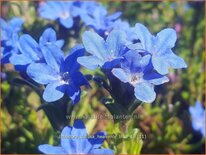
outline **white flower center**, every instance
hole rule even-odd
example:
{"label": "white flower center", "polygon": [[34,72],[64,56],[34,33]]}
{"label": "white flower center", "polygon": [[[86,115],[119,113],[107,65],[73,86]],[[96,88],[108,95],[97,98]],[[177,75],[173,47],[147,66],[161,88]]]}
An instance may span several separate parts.
{"label": "white flower center", "polygon": [[69,16],[70,18],[70,16],[69,12],[65,11],[63,11],[62,13],[61,11],[60,18],[65,19],[67,19]]}
{"label": "white flower center", "polygon": [[134,86],[135,85],[141,82],[142,80],[142,78],[143,74],[141,73],[137,74],[132,74],[129,78],[129,83]]}
{"label": "white flower center", "polygon": [[64,72],[61,76],[61,80],[65,83],[69,84],[70,80],[70,77],[69,72]]}

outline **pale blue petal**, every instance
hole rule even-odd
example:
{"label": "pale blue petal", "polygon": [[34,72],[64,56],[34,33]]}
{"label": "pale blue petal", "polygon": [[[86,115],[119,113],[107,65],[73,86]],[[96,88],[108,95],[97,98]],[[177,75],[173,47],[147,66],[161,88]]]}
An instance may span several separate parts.
{"label": "pale blue petal", "polygon": [[59,76],[58,75],[51,67],[43,63],[33,63],[28,66],[27,71],[28,76],[38,83],[41,84],[47,84],[52,82],[57,81]]}
{"label": "pale blue petal", "polygon": [[151,52],[152,48],[152,40],[153,36],[152,35],[147,28],[143,25],[139,23],[138,23],[135,25],[134,32],[137,38],[141,41],[142,47],[143,49],[149,52]]}
{"label": "pale blue petal", "polygon": [[26,65],[32,63],[33,61],[28,57],[23,54],[12,54],[10,58],[9,59],[10,63],[14,65]]}
{"label": "pale blue petal", "polygon": [[169,78],[165,76],[160,75],[157,73],[151,73],[145,76],[146,77],[151,79],[147,79],[149,83],[156,85],[160,85],[165,83],[168,82],[169,82]]}
{"label": "pale blue petal", "polygon": [[107,49],[108,53],[107,51],[108,56],[111,55],[113,55],[118,56],[125,45],[126,41],[126,35],[124,31],[117,30],[113,30],[108,36],[106,40],[106,45]]}
{"label": "pale blue petal", "polygon": [[83,44],[87,52],[88,52],[93,55],[97,57],[101,60],[104,60],[105,57],[107,57],[107,51],[105,45],[105,40],[96,33],[94,32],[87,31],[83,33],[83,37],[82,38]]}
{"label": "pale blue petal", "polygon": [[68,153],[64,151],[62,147],[47,145],[49,144],[42,144],[44,145],[39,145],[38,148],[42,153],[47,154],[66,154]]}
{"label": "pale blue petal", "polygon": [[129,79],[129,76],[123,69],[119,68],[116,68],[112,69],[112,72],[114,76],[115,76],[122,81],[122,82],[127,83]]}
{"label": "pale blue petal", "polygon": [[114,154],[114,151],[110,149],[106,149],[102,148],[103,149],[94,149],[89,153],[94,154]]}
{"label": "pale blue petal", "polygon": [[41,47],[42,53],[47,64],[57,72],[61,71],[60,70],[60,66],[64,61],[64,54],[62,50],[58,47],[56,45],[52,45],[52,44],[50,45]]}
{"label": "pale blue petal", "polygon": [[74,153],[72,151],[73,149],[71,145],[71,139],[74,138],[70,136],[73,136],[71,134],[72,128],[68,126],[66,127],[64,127],[61,133],[61,145],[64,150],[69,154],[70,154]]}
{"label": "pale blue petal", "polygon": [[73,20],[74,19],[70,17],[66,19],[59,18],[61,19],[59,19],[61,24],[65,27],[67,28],[71,28],[72,27],[74,22]]}
{"label": "pale blue petal", "polygon": [[60,48],[62,48],[64,44],[64,40],[57,40],[55,43],[55,45],[59,47]]}
{"label": "pale blue petal", "polygon": [[40,60],[40,53],[38,47],[39,49],[39,46],[37,42],[30,36],[26,34],[24,35],[22,35],[19,39],[19,46],[20,50],[23,54],[28,56],[29,57],[33,60],[36,61]]}
{"label": "pale blue petal", "polygon": [[74,149],[76,153],[83,153],[87,154],[88,153],[87,151],[91,148],[91,144],[89,142],[87,138],[87,132],[84,124],[83,121],[79,120],[75,120],[72,130],[71,134],[72,136],[76,136],[77,138],[72,139],[71,141],[73,145],[74,146],[76,147],[72,149]]}
{"label": "pale blue petal", "polygon": [[53,102],[58,100],[64,96],[65,89],[65,85],[58,81],[56,82],[54,82],[47,85],[44,91],[43,95],[43,99],[48,102]]}
{"label": "pale blue petal", "polygon": [[136,98],[143,102],[150,103],[154,101],[156,97],[156,94],[154,90],[154,86],[151,84],[144,82],[140,82],[142,83],[139,83],[135,85],[135,90],[134,88]]}
{"label": "pale blue petal", "polygon": [[168,50],[168,52],[164,54],[160,55],[156,55],[152,56],[152,63],[156,71],[161,74],[164,75],[169,73],[169,68],[179,69],[180,68],[186,68],[187,66],[183,59],[174,54],[171,50]]}
{"label": "pale blue petal", "polygon": [[111,21],[115,20],[121,16],[122,14],[122,12],[117,12],[113,14],[106,17],[106,20],[111,20]]}
{"label": "pale blue petal", "polygon": [[39,41],[40,44],[44,45],[48,43],[50,43],[56,41],[56,32],[51,28],[47,28],[43,33],[40,38]]}
{"label": "pale blue petal", "polygon": [[175,30],[170,28],[167,28],[163,30],[158,33],[155,39],[156,39],[155,50],[158,52],[162,53],[166,51],[168,49],[170,49],[174,47],[175,45],[175,43],[177,39],[176,31]]}
{"label": "pale blue petal", "polygon": [[100,59],[95,56],[82,56],[84,57],[79,57],[77,60],[78,63],[87,68],[91,70],[95,70],[97,67],[101,67],[104,63],[104,61]]}
{"label": "pale blue petal", "polygon": [[21,18],[17,17],[12,18],[9,22],[9,26],[10,26],[14,29],[12,30],[17,32],[21,30],[21,27],[24,22]]}

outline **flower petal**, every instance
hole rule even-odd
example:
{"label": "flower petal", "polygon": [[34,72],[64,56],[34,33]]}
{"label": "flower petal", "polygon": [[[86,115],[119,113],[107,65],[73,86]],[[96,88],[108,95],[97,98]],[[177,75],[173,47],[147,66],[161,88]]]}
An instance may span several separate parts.
{"label": "flower petal", "polygon": [[28,57],[23,54],[12,54],[10,58],[9,59],[10,63],[14,65],[26,65],[32,63],[33,61]]}
{"label": "flower petal", "polygon": [[50,43],[56,41],[56,32],[51,28],[47,28],[43,33],[40,38],[39,41],[39,42],[41,45],[45,45],[46,43]]}
{"label": "flower petal", "polygon": [[83,44],[87,52],[88,52],[93,55],[97,57],[101,60],[104,60],[105,57],[107,57],[107,51],[105,45],[105,40],[96,33],[94,32],[87,31],[83,33],[83,37],[82,38]]}
{"label": "flower petal", "polygon": [[71,28],[73,26],[74,22],[72,17],[70,17],[66,19],[59,18],[61,19],[59,19],[61,24],[65,27],[67,28]]}
{"label": "flower petal", "polygon": [[156,50],[157,52],[161,52],[162,53],[166,51],[166,49],[170,49],[174,47],[175,45],[175,43],[177,39],[176,31],[175,30],[170,28],[167,28],[163,30],[158,33],[156,37],[157,41],[156,46]]}
{"label": "flower petal", "polygon": [[30,36],[26,34],[24,35],[22,35],[19,39],[19,46],[21,53],[29,57],[34,61],[39,61],[40,59],[40,52],[38,48],[39,48],[38,43]]}
{"label": "flower petal", "polygon": [[101,67],[104,63],[103,61],[95,56],[82,56],[84,57],[79,57],[77,60],[77,62],[84,66],[85,67],[91,70],[95,70],[97,67]]}
{"label": "flower petal", "polygon": [[89,142],[91,143],[93,147],[91,148],[100,148],[104,141],[107,135],[106,132],[97,132],[94,136],[94,138],[89,138]]}
{"label": "flower petal", "polygon": [[70,76],[75,85],[76,86],[89,85],[88,81],[87,80],[81,72],[74,72],[76,73],[72,73]]}
{"label": "flower petal", "polygon": [[169,78],[165,76],[162,76],[162,75],[155,72],[151,73],[144,74],[144,80],[146,80],[151,83],[155,85],[160,85],[169,81]]}
{"label": "flower petal", "polygon": [[84,49],[82,48],[75,48],[77,49],[72,49],[71,52],[66,58],[63,64],[62,65],[60,70],[62,71],[60,72],[69,72],[71,75],[73,72],[77,72],[78,71],[80,67],[79,63],[77,63],[77,58],[83,56],[84,54]]}
{"label": "flower petal", "polygon": [[65,85],[58,81],[57,82],[51,83],[47,85],[44,91],[43,95],[43,99],[47,102],[53,102],[58,100],[64,96],[65,89]]}
{"label": "flower petal", "polygon": [[119,68],[116,68],[112,69],[112,72],[114,76],[115,76],[122,81],[122,82],[127,83],[129,78],[125,71],[123,69]]}
{"label": "flower petal", "polygon": [[42,153],[47,154],[65,154],[68,153],[64,151],[62,147],[47,145],[49,144],[42,144],[44,145],[39,145],[38,148]]}
{"label": "flower petal", "polygon": [[152,46],[152,37],[153,37],[152,35],[147,28],[143,25],[139,23],[138,23],[135,25],[134,32],[137,38],[141,41],[142,47],[143,49],[149,52],[151,52]]}
{"label": "flower petal", "polygon": [[108,55],[112,55],[119,56],[119,55],[121,51],[125,45],[126,41],[126,35],[124,31],[117,30],[113,30],[108,36],[106,40],[107,53]]}
{"label": "flower petal", "polygon": [[68,126],[66,127],[64,127],[61,133],[61,145],[64,150],[67,150],[65,151],[69,154],[72,154],[73,153],[72,150],[73,149],[71,145],[71,141],[72,137],[71,138],[72,135],[71,134],[72,128]]}
{"label": "flower petal", "polygon": [[145,102],[150,103],[154,101],[156,97],[156,94],[154,90],[154,86],[151,84],[144,82],[140,83],[139,83],[135,85],[135,90],[134,88],[136,98],[143,102]]}
{"label": "flower petal", "polygon": [[58,74],[49,66],[43,63],[33,63],[29,65],[27,69],[27,73],[29,76],[31,78],[38,83],[43,84],[47,84],[58,80]]}
{"label": "flower petal", "polygon": [[182,68],[186,68],[187,66],[183,59],[174,54],[171,50],[168,50],[168,52],[164,54],[155,56],[152,56],[152,63],[155,69],[159,73],[163,75],[167,74],[169,73],[169,69],[170,67],[176,69]]}
{"label": "flower petal", "polygon": [[76,88],[79,87],[74,85],[75,84],[69,84],[71,85],[67,85],[66,88],[66,92],[67,94],[73,102],[73,104],[75,104],[79,102],[80,98],[81,91],[80,88]]}
{"label": "flower petal", "polygon": [[52,45],[52,44],[50,45],[41,47],[42,52],[44,56],[46,63],[57,72],[61,71],[60,70],[60,67],[64,60],[64,54],[62,50],[58,47],[56,45]]}
{"label": "flower petal", "polygon": [[94,149],[89,153],[94,154],[114,154],[114,151],[110,149],[106,149],[102,148],[104,149]]}

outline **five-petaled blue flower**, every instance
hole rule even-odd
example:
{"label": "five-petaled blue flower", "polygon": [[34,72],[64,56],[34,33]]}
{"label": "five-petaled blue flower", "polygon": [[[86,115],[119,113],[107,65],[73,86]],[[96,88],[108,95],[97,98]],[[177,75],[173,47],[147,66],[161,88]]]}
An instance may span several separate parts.
{"label": "five-petaled blue flower", "polygon": [[22,66],[23,68],[31,63],[38,62],[45,62],[43,53],[42,52],[41,48],[45,46],[52,45],[52,44],[58,46],[60,49],[63,45],[64,41],[62,40],[56,40],[56,32],[51,28],[47,28],[43,33],[40,38],[39,41],[39,45],[30,35],[26,34],[22,35],[19,39],[18,44],[18,48],[20,52],[17,54],[13,54],[10,59],[10,61],[13,65],[18,66]]}
{"label": "five-petaled blue flower", "polygon": [[82,10],[80,16],[85,25],[90,27],[94,29],[99,35],[103,36],[103,37],[108,35],[109,32],[113,29],[114,23],[121,15],[121,12],[117,12],[111,15],[108,15],[108,13],[106,9],[103,6],[99,5],[100,6],[96,6],[92,12],[85,11],[83,12]]}
{"label": "five-petaled blue flower", "polygon": [[126,39],[126,35],[124,31],[114,30],[108,36],[106,40],[106,41],[96,33],[94,32],[87,31],[84,33],[82,38],[84,47],[88,53],[93,54],[90,56],[85,56],[78,58],[78,62],[82,65],[89,69],[96,69],[97,67],[101,67],[105,69],[111,69],[120,63],[121,59],[123,59],[123,54],[126,52],[125,47]]}
{"label": "five-petaled blue flower", "polygon": [[38,10],[41,17],[52,20],[57,20],[61,23],[60,24],[67,28],[71,28],[73,26],[74,22],[74,16],[75,18],[78,14],[74,6],[74,2],[58,1],[59,2],[52,1],[49,1],[41,3],[40,4],[39,10]]}
{"label": "five-petaled blue flower", "polygon": [[51,45],[49,46],[45,46],[41,48],[46,63],[33,63],[29,65],[27,69],[27,73],[29,76],[31,78],[38,83],[41,84],[47,85],[44,91],[43,96],[44,100],[48,102],[52,102],[57,100],[61,98],[66,94],[68,95],[73,102],[73,104],[75,104],[80,100],[80,96],[81,92],[80,87],[81,85],[88,84],[87,80],[85,78],[79,70],[80,66],[76,61],[78,57],[83,55],[84,54],[84,50],[81,46],[77,46],[73,48],[71,54],[64,59],[64,55],[62,51],[55,45]]}
{"label": "five-petaled blue flower", "polygon": [[19,38],[18,33],[20,32],[23,22],[24,21],[20,18],[16,17],[12,19],[11,19],[7,24],[5,20],[1,18],[1,53],[2,51],[1,56],[2,56],[1,63],[3,64],[8,63],[10,62],[9,58],[10,60],[11,55],[19,52],[18,50],[17,43]]}
{"label": "five-petaled blue flower", "polygon": [[202,105],[199,101],[197,101],[194,106],[190,106],[189,109],[190,115],[191,113],[192,127],[195,129],[193,130],[200,131],[203,136],[205,136],[205,110]]}
{"label": "five-petaled blue flower", "polygon": [[152,57],[152,63],[154,67],[155,70],[159,73],[163,75],[168,74],[169,70],[170,67],[176,69],[182,68],[186,68],[187,66],[183,59],[174,54],[172,50],[171,50],[175,45],[176,40],[177,38],[175,30],[171,29],[172,28],[167,28],[161,31],[155,36],[152,35],[144,25],[137,23],[134,28],[133,30],[135,30],[133,32],[140,41],[141,43],[141,49],[138,44],[137,49],[142,50],[142,52],[149,53]]}
{"label": "five-petaled blue flower", "polygon": [[61,142],[60,146],[54,146],[47,144],[40,145],[39,147],[38,147],[40,151],[46,154],[114,154],[113,150],[102,148],[100,148],[106,137],[106,133],[104,132],[97,132],[94,136],[94,138],[88,138],[87,132],[85,126],[83,122],[79,120],[76,120],[74,123],[73,127],[69,126],[64,127],[61,133],[60,139],[61,137]]}
{"label": "five-petaled blue flower", "polygon": [[157,73],[153,68],[150,61],[150,55],[142,56],[135,51],[128,51],[124,56],[125,58],[121,64],[121,68],[114,68],[112,69],[112,73],[124,83],[128,83],[134,87],[134,93],[135,97],[141,101],[146,102],[152,102],[154,101],[156,97],[156,92],[155,94],[154,87],[155,85],[159,85],[169,81],[169,79],[165,76],[163,76]]}

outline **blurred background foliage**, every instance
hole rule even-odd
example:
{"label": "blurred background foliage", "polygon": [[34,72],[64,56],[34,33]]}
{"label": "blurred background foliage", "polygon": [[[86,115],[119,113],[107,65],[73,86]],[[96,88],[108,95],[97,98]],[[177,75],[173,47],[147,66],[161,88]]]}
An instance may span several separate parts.
{"label": "blurred background foliage", "polygon": [[[136,119],[130,120],[128,128],[124,129],[122,124],[122,131],[119,130],[118,124],[114,124],[112,120],[104,119],[99,120],[95,119],[84,119],[89,134],[93,134],[97,131],[106,130],[108,134],[121,134],[125,137],[122,141],[107,139],[103,145],[114,149],[116,153],[204,153],[205,142],[200,133],[193,130],[191,124],[191,119],[188,111],[188,107],[198,101],[204,103],[205,98],[204,91],[205,90],[204,63],[205,58],[204,51],[204,30],[205,26],[204,15],[204,1],[200,2],[189,2],[185,1],[171,2],[109,2],[105,0],[101,2],[108,8],[110,12],[123,11],[123,20],[128,20],[132,26],[138,22],[145,24],[151,32],[156,33],[166,27],[172,27],[176,29],[178,35],[178,39],[174,51],[179,55],[184,58],[189,68],[176,71],[172,70],[169,76],[170,82],[162,86],[155,87],[158,96],[155,102],[151,104],[144,104],[138,107],[135,112],[139,117]],[[1,153],[38,153],[37,146],[44,143],[58,144],[58,134],[52,128],[42,109],[36,113],[36,110],[40,104],[40,98],[31,88],[24,86],[16,85],[13,81],[14,78],[20,76],[13,69],[12,65],[2,66],[2,71],[7,74],[3,76],[2,72],[1,92]],[[38,2],[21,1],[23,2],[12,1],[14,2],[2,2],[1,11],[2,17],[6,19],[10,19],[15,16],[21,16],[25,21],[23,28],[23,33],[27,33],[33,36],[37,40],[43,31],[49,26],[54,28],[58,33],[58,38],[64,39],[67,43],[64,47],[65,52],[77,42],[81,43],[81,38],[73,32],[64,29],[55,22],[44,20],[37,15]],[[93,88],[83,92],[80,103],[75,107],[72,114],[77,117],[90,116],[96,114],[101,115],[110,114],[100,102],[101,98],[109,95],[106,91],[100,88],[96,84],[91,83]],[[141,136],[137,138],[128,140],[128,134],[131,135],[135,133],[146,135],[141,141]],[[92,72],[82,68],[83,73],[87,74]],[[132,130],[132,126],[137,128]]]}

